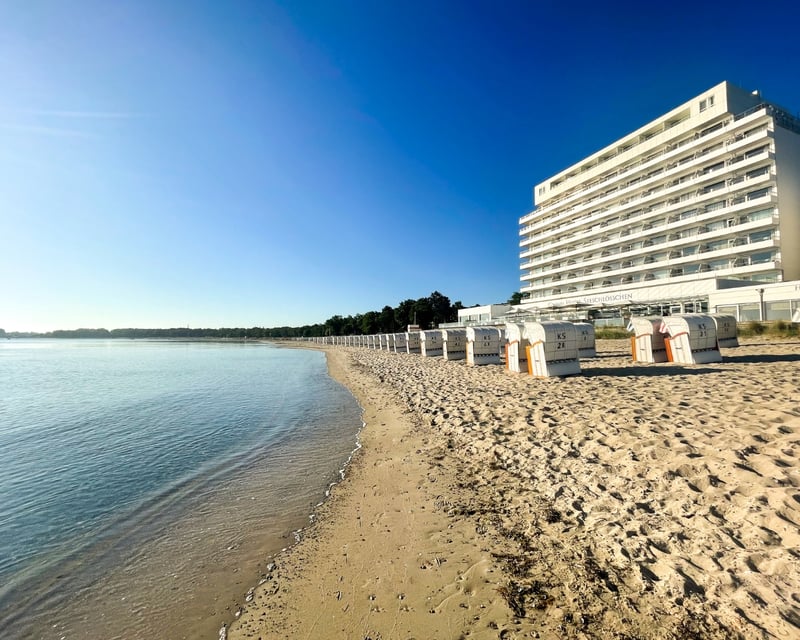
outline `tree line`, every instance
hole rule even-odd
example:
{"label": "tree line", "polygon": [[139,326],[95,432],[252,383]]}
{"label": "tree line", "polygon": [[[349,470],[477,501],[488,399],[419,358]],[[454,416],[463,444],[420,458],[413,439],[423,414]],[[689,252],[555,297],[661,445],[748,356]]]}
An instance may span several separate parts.
{"label": "tree line", "polygon": [[380,333],[394,333],[405,331],[408,325],[417,324],[422,329],[434,328],[443,322],[456,322],[458,310],[465,308],[459,300],[452,304],[449,298],[437,291],[426,297],[403,300],[396,307],[384,306],[381,310],[346,316],[335,315],[320,323],[296,327],[284,326],[280,327],[222,328],[217,329],[203,328],[140,329],[136,328],[58,330],[42,334],[18,333],[8,333],[12,337],[90,338],[99,339],[119,338],[136,339],[140,338],[233,339],[303,338],[308,337],[353,335],[368,335]]}
{"label": "tree line", "polygon": [[387,305],[379,311],[372,311],[345,317],[338,315],[332,316],[321,325],[321,333],[313,334],[322,336],[367,335],[382,333],[394,333],[406,330],[408,325],[419,325],[421,329],[430,329],[444,322],[456,322],[458,310],[465,308],[460,301],[451,304],[449,297],[435,291],[428,296],[414,300],[408,299],[401,302],[395,307]]}

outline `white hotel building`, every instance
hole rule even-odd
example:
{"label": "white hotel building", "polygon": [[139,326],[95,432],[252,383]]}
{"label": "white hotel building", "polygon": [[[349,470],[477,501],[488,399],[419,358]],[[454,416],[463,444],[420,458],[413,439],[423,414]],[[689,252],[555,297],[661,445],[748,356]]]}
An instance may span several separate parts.
{"label": "white hotel building", "polygon": [[[760,314],[764,315],[764,288],[773,289],[770,284],[800,279],[800,120],[754,94],[724,82],[534,187],[535,209],[520,219],[520,248],[523,309],[535,312],[572,309],[602,315],[707,311],[715,293],[741,286],[761,291]],[[789,314],[797,310],[796,302],[789,302]],[[748,298],[744,287],[740,297]]]}

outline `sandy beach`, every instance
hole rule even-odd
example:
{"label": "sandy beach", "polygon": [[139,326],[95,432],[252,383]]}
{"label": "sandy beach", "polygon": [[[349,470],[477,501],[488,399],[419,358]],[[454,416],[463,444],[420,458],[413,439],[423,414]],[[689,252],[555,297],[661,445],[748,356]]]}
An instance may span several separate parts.
{"label": "sandy beach", "polygon": [[363,448],[298,544],[271,561],[260,585],[242,603],[242,613],[226,634],[230,638],[345,638],[363,640],[451,638],[616,638],[621,639],[800,638],[800,401],[800,341],[745,340],[740,348],[724,350],[722,363],[698,366],[631,363],[626,341],[598,341],[598,358],[584,361],[582,376],[545,380],[512,374],[497,366],[471,368],[462,363],[342,347],[326,347],[331,374],[352,390],[364,408]]}

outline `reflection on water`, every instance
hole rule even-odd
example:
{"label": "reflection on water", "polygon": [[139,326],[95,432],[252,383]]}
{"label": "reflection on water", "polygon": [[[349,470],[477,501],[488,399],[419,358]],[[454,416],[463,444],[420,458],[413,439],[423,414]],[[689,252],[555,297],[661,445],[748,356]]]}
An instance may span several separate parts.
{"label": "reflection on water", "polygon": [[47,349],[0,350],[2,370],[16,369],[18,374],[8,397],[0,406],[0,446],[17,454],[12,468],[0,472],[0,557],[9,558],[0,568],[0,626],[6,637],[56,638],[215,637],[223,621],[231,621],[236,602],[259,579],[259,563],[294,540],[290,532],[307,524],[310,512],[353,449],[361,418],[354,398],[326,374],[323,354],[255,345],[188,344],[66,340]]}

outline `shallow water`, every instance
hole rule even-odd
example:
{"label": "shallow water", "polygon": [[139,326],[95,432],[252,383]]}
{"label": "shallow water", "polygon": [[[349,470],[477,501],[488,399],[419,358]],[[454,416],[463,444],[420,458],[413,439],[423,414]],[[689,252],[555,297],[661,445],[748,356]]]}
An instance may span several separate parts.
{"label": "shallow water", "polygon": [[356,445],[361,413],[353,396],[328,376],[323,353],[253,344],[138,341],[9,341],[0,342],[0,452],[5,463],[0,466],[0,630],[5,638],[215,638],[221,624],[232,619],[236,603],[257,580],[268,555],[293,542],[292,531],[303,526]]}

